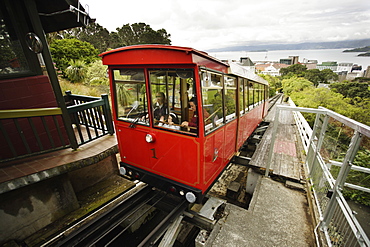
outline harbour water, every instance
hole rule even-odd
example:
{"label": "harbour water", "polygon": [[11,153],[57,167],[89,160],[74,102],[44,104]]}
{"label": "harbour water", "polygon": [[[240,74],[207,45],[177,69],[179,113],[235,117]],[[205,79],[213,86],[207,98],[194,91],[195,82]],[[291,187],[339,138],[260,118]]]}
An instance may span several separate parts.
{"label": "harbour water", "polygon": [[361,53],[346,52],[345,54],[343,51],[345,49],[328,49],[306,50],[280,50],[268,51],[252,52],[244,51],[222,52],[209,52],[208,54],[221,60],[235,60],[239,61],[240,57],[249,57],[253,62],[260,61],[273,61],[278,62],[280,59],[287,58],[290,56],[299,56],[299,62],[304,62],[304,59],[313,60],[317,60],[320,65],[323,62],[331,61],[335,61],[339,63],[351,63],[361,65],[364,71],[370,64],[370,57],[362,57],[356,56]]}

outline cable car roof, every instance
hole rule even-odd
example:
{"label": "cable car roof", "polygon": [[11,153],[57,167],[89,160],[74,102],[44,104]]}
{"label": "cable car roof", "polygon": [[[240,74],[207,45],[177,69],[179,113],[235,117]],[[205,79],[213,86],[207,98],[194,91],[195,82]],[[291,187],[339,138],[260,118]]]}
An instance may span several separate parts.
{"label": "cable car roof", "polygon": [[244,67],[240,65],[235,62],[229,62],[229,73],[232,74],[240,76],[256,82],[258,82],[262,84],[268,85],[268,81],[267,81],[261,77],[254,73],[254,71],[249,70]]}
{"label": "cable car roof", "polygon": [[[163,50],[178,51],[183,52],[187,54],[194,54],[198,56],[202,57],[206,60],[210,61],[215,62],[223,67],[222,71],[225,73],[229,73],[243,77],[253,81],[268,85],[268,82],[254,73],[254,71],[250,71],[243,67],[233,62],[225,62],[211,56],[208,53],[194,49],[195,48],[166,45],[150,44],[145,45],[137,45],[127,46],[115,49],[105,52],[99,55],[103,58],[103,64],[119,64],[119,62],[123,61],[123,58],[116,60],[114,59],[108,62],[104,61],[106,57],[117,55],[119,53],[127,51],[151,49],[152,50]],[[139,54],[139,59],[135,59],[131,56],[128,60],[124,60],[127,63],[143,63],[143,54]],[[156,57],[150,57],[154,59],[149,62],[157,62],[164,61],[168,62],[171,60],[161,60],[158,53]],[[197,63],[201,66],[205,66],[205,69],[209,68],[200,61],[195,59],[190,61],[193,63]]]}
{"label": "cable car roof", "polygon": [[130,50],[151,49],[156,49],[161,50],[159,49],[165,50],[182,51],[188,54],[192,53],[202,57],[204,57],[208,59],[228,67],[228,64],[221,61],[209,55],[205,52],[197,50],[193,48],[187,47],[174,46],[170,45],[149,44],[146,44],[142,45],[137,45],[127,46],[115,49],[105,52],[99,55],[102,57],[116,53],[117,53]]}

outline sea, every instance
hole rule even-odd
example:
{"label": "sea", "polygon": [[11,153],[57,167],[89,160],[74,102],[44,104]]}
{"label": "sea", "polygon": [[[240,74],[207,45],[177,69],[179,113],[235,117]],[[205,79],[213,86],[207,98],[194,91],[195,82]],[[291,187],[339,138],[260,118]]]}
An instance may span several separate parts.
{"label": "sea", "polygon": [[[317,60],[319,65],[324,62],[334,61],[338,63],[352,63],[357,65],[362,66],[362,70],[366,70],[369,65],[370,67],[370,57],[359,57],[357,52],[343,52],[346,48],[342,48],[344,49],[327,49],[305,50],[284,50],[262,51],[253,52],[249,51],[242,51],[220,52],[208,52],[209,55],[215,57],[220,60],[234,60],[239,61],[241,57],[249,57],[253,62],[262,61],[271,61],[278,62],[280,59],[287,58],[290,56],[298,56],[299,62],[303,62],[306,60]],[[353,48],[347,48],[348,50]]]}

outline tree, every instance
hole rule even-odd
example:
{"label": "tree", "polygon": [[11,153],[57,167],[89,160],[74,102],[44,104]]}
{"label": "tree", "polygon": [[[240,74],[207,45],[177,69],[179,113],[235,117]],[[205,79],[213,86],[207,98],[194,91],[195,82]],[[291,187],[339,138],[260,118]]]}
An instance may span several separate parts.
{"label": "tree", "polygon": [[258,75],[260,76],[267,81],[268,81],[270,87],[270,91],[269,92],[270,96],[272,96],[276,94],[276,92],[280,92],[282,90],[282,86],[281,79],[277,77],[269,75],[261,74]]}
{"label": "tree", "polygon": [[63,39],[59,40],[54,40],[50,47],[50,51],[57,68],[62,71],[62,72],[65,77],[65,69],[69,66],[71,61],[76,60],[80,60],[86,63],[87,65],[99,58],[98,55],[98,50],[93,47],[90,43],[77,40],[78,39]]}
{"label": "tree", "polygon": [[131,25],[129,24],[123,25],[121,28],[117,28],[118,40],[118,44],[121,46],[126,46],[140,44],[167,44],[167,45],[171,44],[170,36],[165,29],[161,29],[157,31],[153,30],[150,26],[144,23],[135,23]]}
{"label": "tree", "polygon": [[291,76],[303,77],[305,72],[306,72],[307,68],[305,65],[299,64],[290,65],[290,66],[286,68],[281,68],[280,70],[280,74],[284,77],[293,77]]}
{"label": "tree", "polygon": [[121,28],[116,28],[117,32],[109,32],[108,30],[97,23],[92,23],[85,27],[79,27],[47,34],[48,43],[51,44],[56,40],[65,39],[76,39],[88,42],[94,46],[101,53],[106,51],[111,48],[112,49],[124,46],[140,44],[171,44],[170,36],[165,29],[154,30],[148,25],[144,23],[127,24],[122,26]]}
{"label": "tree", "polygon": [[311,70],[307,70],[304,74],[304,78],[305,78],[313,83],[315,87],[317,87],[321,81],[321,73],[319,69],[309,69]]}
{"label": "tree", "polygon": [[330,81],[334,81],[338,80],[338,75],[335,73],[330,69],[325,69],[319,72],[321,72],[320,78],[321,78],[320,84],[321,83],[325,83],[325,84],[329,82]]}
{"label": "tree", "polygon": [[370,92],[369,83],[349,82],[343,82],[341,83],[337,82],[339,83],[334,83],[330,85],[330,87],[333,91],[341,94],[345,97],[351,100],[351,103],[354,104],[355,102],[362,101],[366,99],[370,99]]}
{"label": "tree", "polygon": [[101,53],[106,51],[113,46],[110,46],[114,43],[110,34],[108,30],[96,23],[92,23],[85,27],[78,27],[60,31],[51,33],[49,33],[46,35],[48,43],[51,44],[56,40],[67,39],[76,39],[87,42],[91,44]]}
{"label": "tree", "polygon": [[304,90],[308,88],[313,88],[313,83],[306,79],[301,77],[297,78],[298,77],[293,77],[291,78],[282,80],[282,84],[284,91],[287,95],[291,95],[294,92],[299,92]]}
{"label": "tree", "polygon": [[71,36],[82,41],[88,42],[94,46],[99,52],[100,53],[107,51],[107,49],[112,47],[112,40],[110,36],[110,34],[108,30],[97,23],[92,23],[85,27],[79,27],[68,30],[65,32],[69,32]]}
{"label": "tree", "polygon": [[107,67],[109,66],[103,65],[101,60],[96,60],[95,62],[91,63],[89,67],[87,69],[86,80],[86,84],[91,85],[104,85],[109,86],[109,81],[107,77]]}
{"label": "tree", "polygon": [[356,105],[351,104],[349,99],[344,97],[342,94],[333,91],[327,88],[307,88],[304,90],[291,92],[290,96],[297,106],[303,107],[316,108],[320,106],[324,107],[343,115],[362,123],[370,126],[370,118],[368,112],[369,111],[370,101],[367,101],[367,104],[363,107],[359,107]]}

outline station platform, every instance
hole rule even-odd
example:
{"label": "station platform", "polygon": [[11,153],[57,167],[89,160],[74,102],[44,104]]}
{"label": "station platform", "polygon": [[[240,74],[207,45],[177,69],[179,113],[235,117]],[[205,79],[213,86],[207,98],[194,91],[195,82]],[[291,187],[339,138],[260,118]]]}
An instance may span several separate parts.
{"label": "station platform", "polygon": [[269,178],[259,174],[248,210],[227,202],[225,209],[225,217],[219,220],[220,228],[218,233],[213,235],[213,239],[209,241],[207,246],[222,246],[226,247],[245,246],[316,246],[315,240],[313,218],[305,184],[305,177],[303,165],[304,161],[304,154],[303,149],[296,134],[296,130],[292,112],[282,111],[278,120],[274,119],[275,111],[271,110],[265,120],[270,123],[263,137],[257,147],[250,161],[250,167],[256,170],[260,170],[266,169],[271,141],[272,130],[274,124],[279,124],[277,131],[277,136],[274,147],[270,169]]}
{"label": "station platform", "polygon": [[[99,213],[109,210],[121,195],[135,186],[133,182],[122,178],[118,173],[117,152],[118,152],[116,136],[107,135],[80,146],[77,150],[65,149],[26,158],[2,163],[0,169],[0,215],[2,222],[0,226],[0,242],[4,242],[4,246],[35,246],[39,246],[50,239],[61,230],[69,228],[77,221],[84,219],[88,215],[99,215],[95,211],[100,208]],[[111,201],[109,205],[101,209],[101,205],[105,205]],[[87,219],[77,226],[88,222]],[[15,240],[23,243],[18,245]]]}
{"label": "station platform", "polygon": [[115,155],[118,151],[116,136],[107,135],[88,143],[80,147],[76,150],[70,148],[21,159],[6,162],[0,165],[0,194],[10,191],[60,175],[69,172],[94,164],[102,160],[111,155]]}

